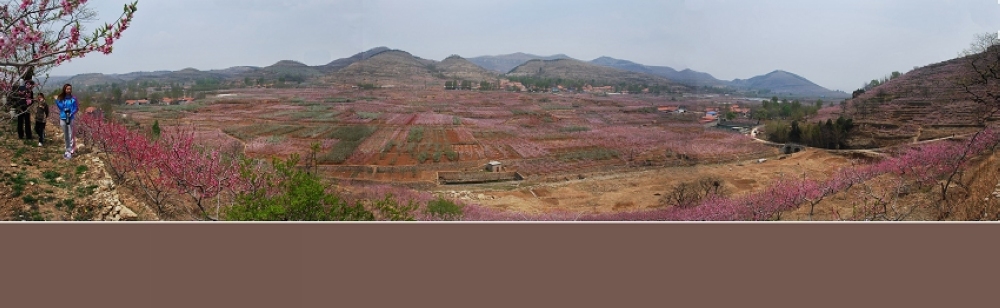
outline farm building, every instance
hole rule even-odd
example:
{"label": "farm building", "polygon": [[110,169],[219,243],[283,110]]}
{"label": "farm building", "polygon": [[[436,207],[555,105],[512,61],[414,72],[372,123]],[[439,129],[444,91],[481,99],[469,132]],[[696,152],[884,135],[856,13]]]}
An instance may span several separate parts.
{"label": "farm building", "polygon": [[502,172],[503,168],[502,163],[498,161],[491,161],[484,167],[486,167],[486,171],[495,173]]}
{"label": "farm building", "polygon": [[716,126],[716,128],[725,129],[729,129],[742,132],[740,133],[748,134],[752,129],[760,124],[758,120],[721,120]]}

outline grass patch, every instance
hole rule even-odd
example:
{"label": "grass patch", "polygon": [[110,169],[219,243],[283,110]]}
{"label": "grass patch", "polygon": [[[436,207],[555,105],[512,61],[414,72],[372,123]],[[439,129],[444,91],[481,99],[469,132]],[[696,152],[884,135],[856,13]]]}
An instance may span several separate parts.
{"label": "grass patch", "polygon": [[12,197],[20,197],[23,193],[24,190],[27,185],[28,181],[23,171],[14,176],[7,175],[6,181],[11,184],[13,191]]}
{"label": "grass patch", "polygon": [[274,145],[279,144],[285,141],[286,139],[286,137],[282,136],[269,136],[265,141],[266,141],[266,143]]}
{"label": "grass patch", "polygon": [[53,181],[60,176],[60,173],[54,171],[48,170],[50,171],[44,171],[42,175],[46,180]]}
{"label": "grass patch", "polygon": [[410,143],[419,143],[423,138],[425,129],[422,127],[414,127],[412,128],[411,128],[407,137],[407,142]]}
{"label": "grass patch", "polygon": [[23,147],[18,147],[15,151],[13,157],[15,159],[21,158],[25,153],[26,153],[27,149]]}
{"label": "grass patch", "polygon": [[324,102],[331,103],[347,103],[354,102],[354,100],[347,98],[341,98],[337,97],[339,98],[328,98],[324,99]]}
{"label": "grass patch", "polygon": [[550,104],[543,104],[541,107],[542,109],[547,111],[562,110],[572,110],[573,106],[566,105]]}
{"label": "grass patch", "polygon": [[615,158],[619,156],[618,152],[613,150],[607,149],[594,149],[590,150],[576,151],[558,155],[559,159],[563,161],[580,160],[603,160]]}
{"label": "grass patch", "polygon": [[186,103],[188,104],[177,105],[173,105],[163,106],[162,110],[167,111],[194,112],[203,107],[203,103]]}
{"label": "grass patch", "polygon": [[88,167],[85,165],[80,165],[75,168],[75,174],[80,175],[88,171]]}
{"label": "grass patch", "polygon": [[570,126],[566,127],[563,127],[558,130],[561,132],[567,133],[580,132],[586,132],[592,130],[588,127],[584,126]]}
{"label": "grass patch", "polygon": [[45,221],[45,219],[39,211],[37,205],[31,205],[29,210],[25,211],[19,208],[14,211],[14,220],[19,221]]}
{"label": "grass patch", "polygon": [[85,197],[93,195],[96,190],[99,186],[97,185],[89,185],[91,186],[82,187],[78,187],[76,190],[77,196],[81,197]]}
{"label": "grass patch", "polygon": [[356,112],[356,115],[361,119],[369,120],[373,120],[377,119],[381,115],[380,113],[362,112]]}
{"label": "grass patch", "polygon": [[68,211],[72,211],[76,208],[75,201],[72,199],[67,199],[56,203],[55,206],[58,209],[62,209]]}
{"label": "grass patch", "polygon": [[368,126],[341,126],[326,134],[326,139],[336,139],[341,140],[336,143],[328,153],[321,158],[321,160],[338,164],[343,163],[365,139],[375,132],[376,128]]}
{"label": "grass patch", "polygon": [[26,195],[22,197],[22,201],[26,204],[31,205],[35,205],[38,203],[39,199],[38,199],[33,195]]}

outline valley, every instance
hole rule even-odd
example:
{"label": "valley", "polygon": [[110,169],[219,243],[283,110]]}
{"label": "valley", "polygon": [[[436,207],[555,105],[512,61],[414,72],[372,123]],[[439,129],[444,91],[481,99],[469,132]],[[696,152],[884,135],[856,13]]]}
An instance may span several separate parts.
{"label": "valley", "polygon": [[[75,76],[64,81],[79,84],[89,120],[84,134],[96,153],[110,160],[111,177],[127,179],[129,170],[143,174],[142,160],[188,159],[175,152],[168,159],[110,147],[102,132],[131,135],[125,139],[155,144],[161,133],[223,158],[196,163],[235,176],[231,158],[243,157],[260,162],[298,157],[297,168],[319,176],[347,200],[360,201],[370,207],[389,194],[425,210],[437,199],[464,206],[462,220],[759,220],[925,219],[949,217],[925,206],[892,215],[870,208],[885,198],[871,192],[902,188],[883,179],[907,174],[899,168],[921,168],[910,156],[932,161],[946,159],[963,142],[981,126],[969,124],[981,112],[949,86],[919,92],[932,77],[955,69],[955,63],[936,64],[901,75],[851,99],[837,100],[845,93],[826,90],[793,73],[779,71],[745,80],[721,81],[704,73],[643,65],[606,56],[587,63],[564,55],[541,57],[525,54],[467,59],[455,55],[436,62],[383,46],[317,67],[286,60],[264,68],[242,67],[211,71],[188,70],[107,76],[98,74]],[[137,177],[122,194],[142,219],[187,219],[212,214],[200,204],[206,197],[182,186],[163,186]],[[783,152],[784,140],[774,144],[760,139],[785,139],[830,142],[832,150],[812,148]],[[206,198],[222,203],[236,202],[239,185],[258,185],[246,183],[216,190]],[[156,172],[150,179],[183,176],[184,165],[170,167],[180,170]],[[179,217],[156,209],[166,203],[186,209]],[[934,193],[928,177],[918,179],[921,196]],[[806,131],[791,133],[781,126],[798,121]],[[947,169],[920,171],[919,176],[938,176]],[[204,174],[197,181],[209,180],[221,174]],[[808,214],[801,207],[808,199],[810,204]],[[952,150],[920,152],[934,147]],[[442,219],[421,214],[420,219]]]}

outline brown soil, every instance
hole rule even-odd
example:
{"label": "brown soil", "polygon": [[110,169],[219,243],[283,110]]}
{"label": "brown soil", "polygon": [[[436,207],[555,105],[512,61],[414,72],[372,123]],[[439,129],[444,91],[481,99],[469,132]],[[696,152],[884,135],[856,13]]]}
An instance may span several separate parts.
{"label": "brown soil", "polygon": [[[510,191],[496,185],[483,185],[462,187],[485,196],[482,200],[470,200],[472,202],[501,209],[537,213],[559,210],[588,213],[629,211],[662,207],[659,199],[672,187],[680,183],[694,181],[702,177],[712,175],[723,179],[728,190],[735,194],[745,194],[762,188],[782,176],[825,178],[841,167],[850,165],[850,161],[843,157],[814,149],[789,156],[785,159],[770,159],[763,163],[750,161],[713,165],[704,165],[688,167],[669,167],[648,171],[603,175],[554,183],[534,184],[526,182]],[[454,190],[458,187],[442,187],[441,190]]]}

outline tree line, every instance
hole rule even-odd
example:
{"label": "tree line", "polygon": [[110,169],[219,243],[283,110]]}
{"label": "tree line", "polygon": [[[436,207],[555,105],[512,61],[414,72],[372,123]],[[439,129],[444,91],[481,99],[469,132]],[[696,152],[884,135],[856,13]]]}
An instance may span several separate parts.
{"label": "tree line", "polygon": [[846,141],[855,127],[852,119],[846,119],[840,116],[836,121],[828,120],[826,122],[818,121],[815,123],[809,123],[805,122],[801,125],[798,121],[786,122],[773,122],[767,124],[765,134],[769,141],[780,143],[795,143],[815,147],[833,149],[840,149],[848,147]]}
{"label": "tree line", "polygon": [[852,97],[855,98],[877,87],[901,76],[902,75],[899,71],[895,71],[890,74],[880,79],[874,79],[870,81],[863,84],[862,87],[854,91]]}
{"label": "tree line", "polygon": [[790,102],[786,99],[779,100],[777,97],[772,97],[772,99],[763,101],[761,107],[752,111],[752,117],[756,119],[765,120],[787,120],[798,121],[810,115],[814,115],[822,108],[824,103],[821,99],[816,101],[811,105],[806,105],[796,99]]}

